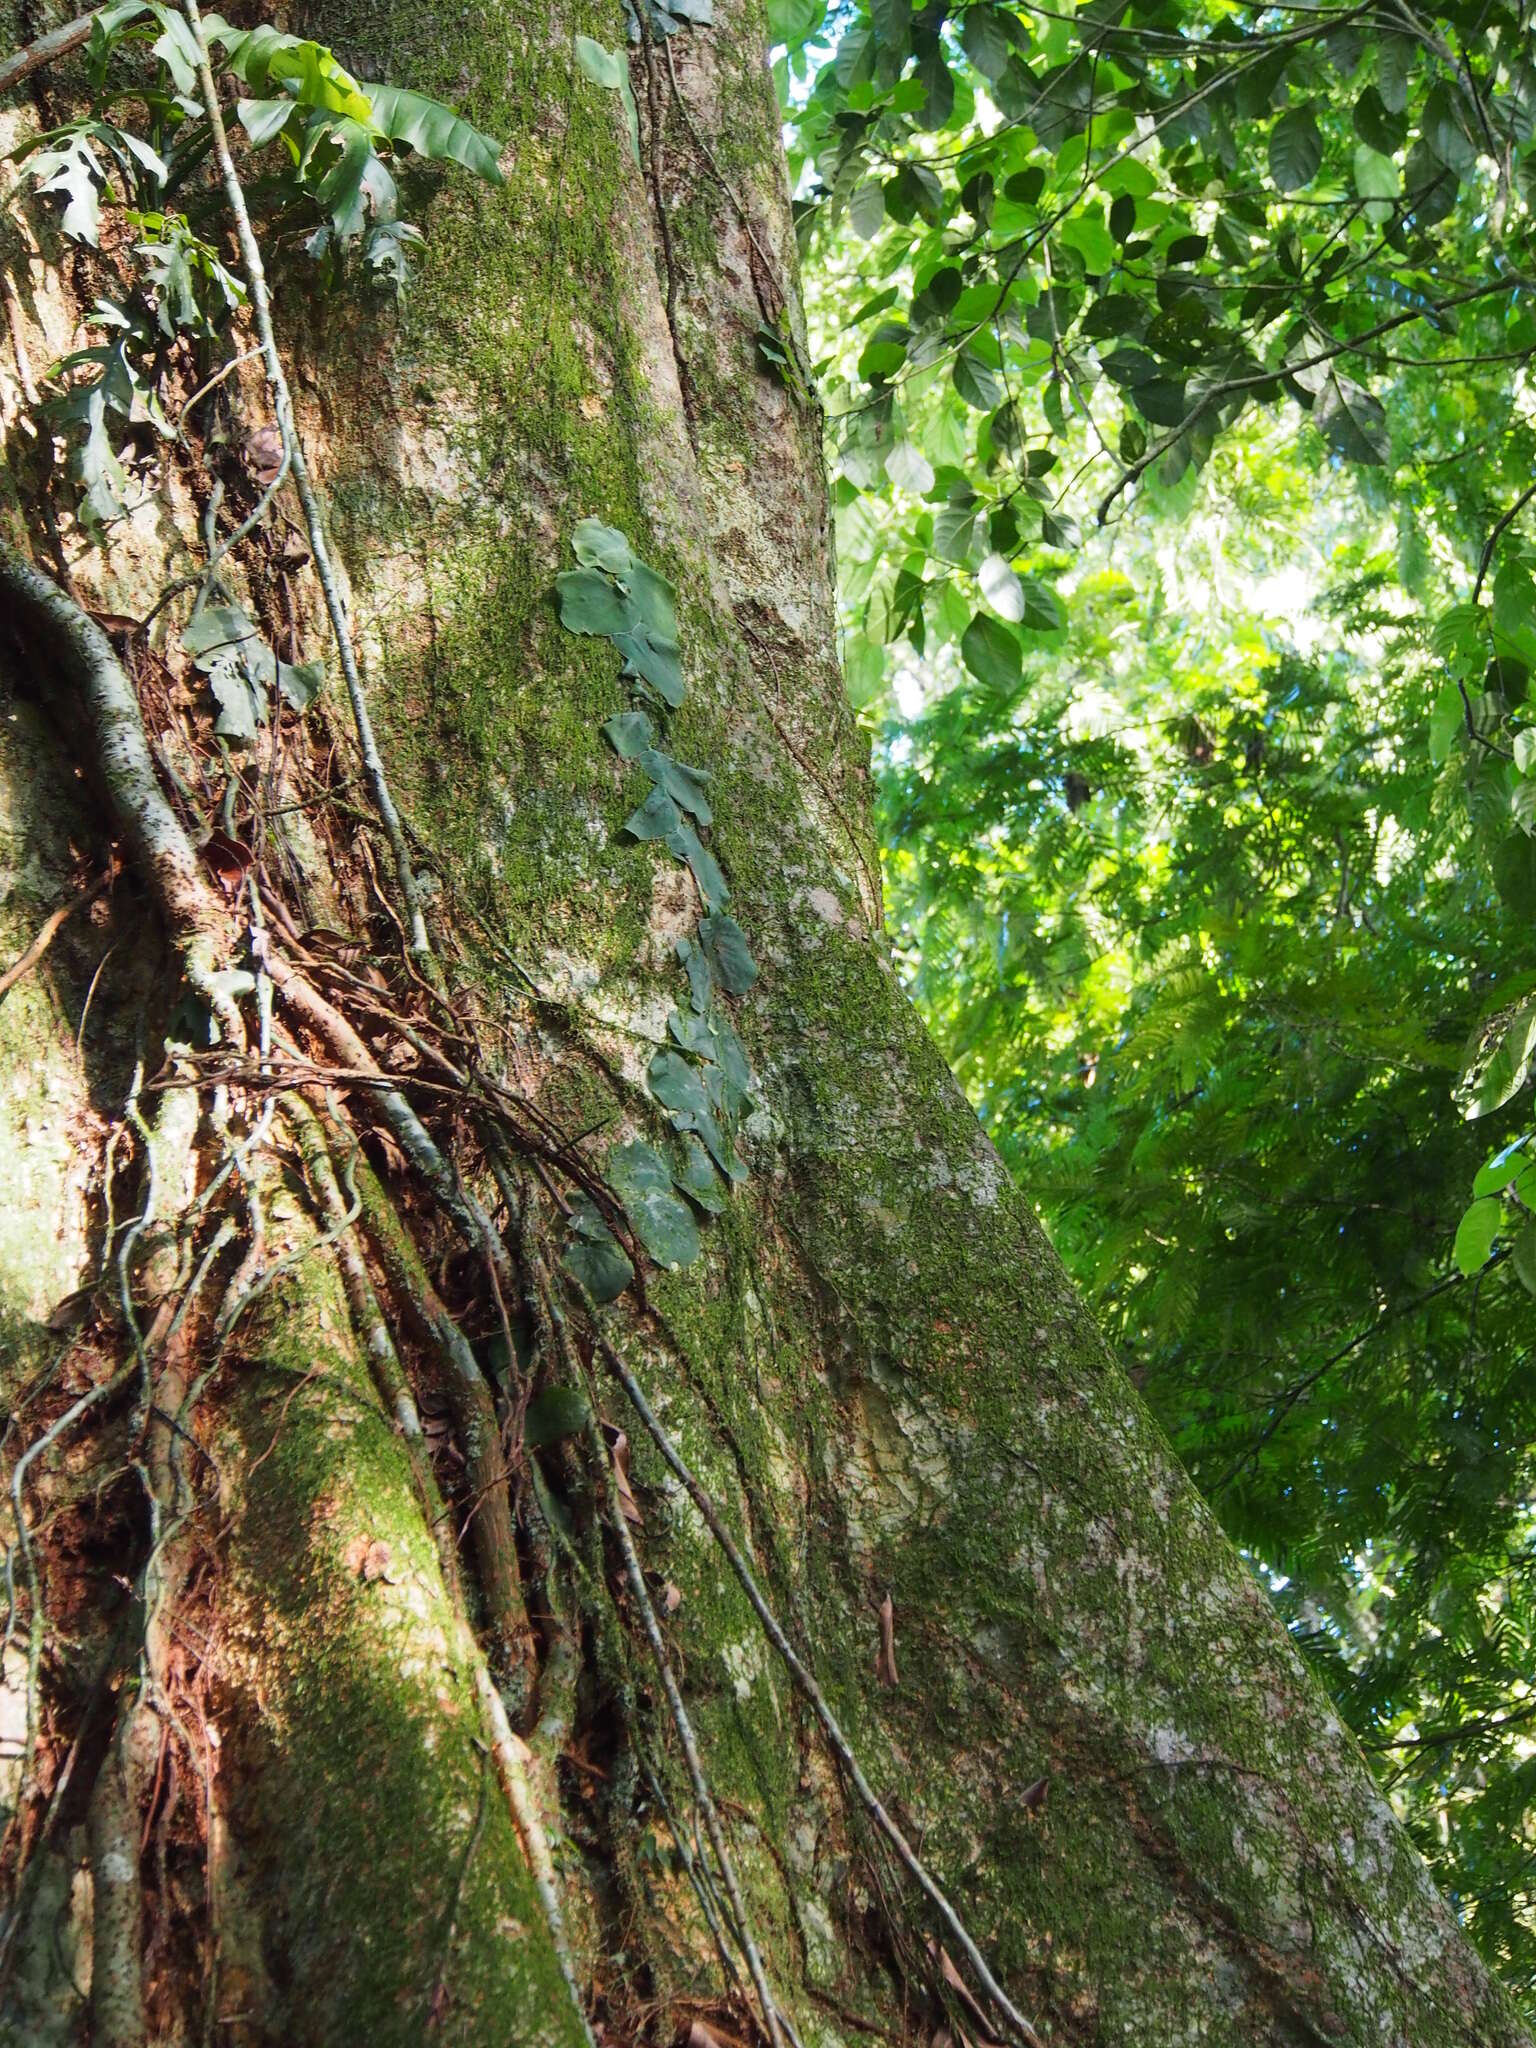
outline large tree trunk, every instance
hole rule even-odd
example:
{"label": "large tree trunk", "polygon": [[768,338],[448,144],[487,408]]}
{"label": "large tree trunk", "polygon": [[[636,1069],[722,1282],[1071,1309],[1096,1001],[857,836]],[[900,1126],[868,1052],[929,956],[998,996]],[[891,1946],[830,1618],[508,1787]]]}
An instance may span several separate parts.
{"label": "large tree trunk", "polygon": [[[0,1003],[6,1472],[100,1387],[22,1470],[7,1531],[14,1602],[2,1660],[7,1884],[0,2039],[18,2042],[578,2043],[586,2015],[613,2039],[759,2031],[765,2021],[644,1624],[647,1586],[775,2002],[803,2044],[1021,2036],[862,1802],[705,1521],[629,1405],[584,1306],[553,1278],[576,1145],[595,1175],[616,1138],[664,1134],[644,1074],[686,985],[672,946],[698,915],[686,869],[618,828],[644,792],[599,729],[626,701],[609,643],[565,631],[550,596],[578,518],[602,517],[676,583],[690,696],[671,724],[673,752],[712,775],[713,845],[762,973],[731,1011],[759,1076],[745,1179],[686,1271],[649,1271],[601,1320],[734,1537],[875,1787],[1041,2040],[1088,2043],[1503,2044],[1527,2039],[1385,1809],[1362,1760],[1125,1381],[893,979],[882,931],[864,760],[838,676],[819,416],[758,354],[757,329],[797,318],[793,238],[759,8],[717,0],[714,23],[632,56],[646,172],[631,155],[622,105],[572,63],[572,31],[623,44],[618,5],[600,11],[323,0],[303,22],[357,73],[434,91],[506,141],[504,190],[438,182],[421,277],[401,312],[280,283],[277,319],[351,605],[359,662],[451,989],[451,1017],[401,948],[393,875],[335,694],[257,775],[267,823],[236,812],[266,871],[280,1066],[388,1064],[499,1236],[470,1247],[391,1131],[377,1088],[339,1084],[370,1169],[315,1088],[299,1099],[182,1049],[174,932],[111,799],[59,620],[18,605],[3,631],[4,959],[122,842],[124,871]],[[198,517],[215,475],[248,508],[240,441],[271,415],[255,364],[238,381],[229,440],[168,459],[159,500],[99,550],[62,528],[82,603],[139,618],[166,577],[201,561]],[[167,625],[115,642],[188,799],[219,794],[205,703]],[[635,1510],[591,1437],[523,1448],[525,1394],[590,1373],[629,1447]],[[69,338],[80,278],[8,230],[19,342],[38,372]],[[25,385],[1,369],[13,544],[57,578]],[[309,653],[325,645],[322,610],[289,529],[241,557],[253,607],[274,623],[293,593]],[[220,964],[247,959],[251,878],[218,899]],[[540,1111],[511,1113],[498,1188],[486,1072]],[[387,1016],[483,1064],[463,1090]],[[145,1206],[152,1144],[155,1215],[119,1265],[123,1219]],[[702,1864],[729,1968],[688,1880]],[[364,1043],[335,1034],[303,986],[318,988]],[[179,1325],[174,1307],[212,1246],[206,1283]]]}

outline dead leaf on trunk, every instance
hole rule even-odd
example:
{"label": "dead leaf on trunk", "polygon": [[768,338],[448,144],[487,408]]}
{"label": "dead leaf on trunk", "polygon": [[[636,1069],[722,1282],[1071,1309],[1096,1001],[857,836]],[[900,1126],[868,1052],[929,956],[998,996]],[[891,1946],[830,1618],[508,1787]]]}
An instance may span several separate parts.
{"label": "dead leaf on trunk", "polygon": [[973,2045],[964,2031],[960,2029],[960,2038],[965,2048],[1000,2048],[986,2030],[990,2024],[989,2016],[961,1975],[946,1949],[930,1939],[929,1949],[930,1957],[936,1958],[944,1984],[962,2004],[978,2026],[978,2041]]}
{"label": "dead leaf on trunk", "polygon": [[631,1489],[628,1476],[629,1458],[629,1443],[626,1433],[606,1423],[603,1428],[608,1441],[617,1495],[621,1512],[626,1520],[637,1526],[643,1525],[643,1515]]}
{"label": "dead leaf on trunk", "polygon": [[880,1683],[895,1688],[900,1683],[896,1659],[894,1633],[894,1606],[891,1594],[887,1591],[879,1610],[881,1639],[876,1661],[876,1676]]}
{"label": "dead leaf on trunk", "polygon": [[682,1601],[682,1595],[679,1588],[672,1581],[667,1581],[663,1589],[661,1603],[663,1612],[669,1616],[677,1611]]}
{"label": "dead leaf on trunk", "polygon": [[214,828],[200,850],[225,896],[232,897],[237,894],[254,859],[251,848],[244,842],[231,836],[219,828]]}
{"label": "dead leaf on trunk", "polygon": [[249,435],[245,444],[245,453],[255,482],[264,489],[276,480],[282,466],[283,446],[281,435],[275,424],[268,424],[258,428]]}

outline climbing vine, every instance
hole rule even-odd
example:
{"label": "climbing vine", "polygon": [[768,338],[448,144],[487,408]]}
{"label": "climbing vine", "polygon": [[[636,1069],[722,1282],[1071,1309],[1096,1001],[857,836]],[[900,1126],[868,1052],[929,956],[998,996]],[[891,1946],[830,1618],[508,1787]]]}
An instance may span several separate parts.
{"label": "climbing vine", "polygon": [[[723,1206],[724,1186],[747,1176],[733,1140],[753,1101],[751,1064],[720,997],[745,995],[759,973],[746,934],[725,908],[731,894],[718,862],[699,834],[713,824],[708,771],[683,764],[658,744],[658,725],[684,701],[674,592],[666,579],[636,556],[625,534],[592,517],[577,524],[572,542],[578,566],[556,579],[560,618],[570,632],[607,638],[619,653],[632,702],[603,725],[604,736],[618,757],[645,772],[651,788],[621,828],[634,841],[659,843],[690,869],[703,909],[694,937],[678,939],[675,949],[688,977],[689,1002],[670,1011],[666,1024],[676,1047],[657,1051],[648,1068],[649,1088],[681,1141],[682,1157],[674,1166],[642,1139],[617,1147],[608,1158],[608,1180],[646,1249],[664,1266],[687,1266],[701,1248],[693,1211],[712,1216]],[[575,1212],[567,1263],[598,1302],[615,1299],[633,1277],[630,1261],[590,1203]]]}

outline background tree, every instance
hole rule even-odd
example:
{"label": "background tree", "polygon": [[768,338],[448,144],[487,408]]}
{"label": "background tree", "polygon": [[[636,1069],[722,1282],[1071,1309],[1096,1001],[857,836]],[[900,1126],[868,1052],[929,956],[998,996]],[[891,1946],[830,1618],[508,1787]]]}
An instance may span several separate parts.
{"label": "background tree", "polygon": [[[836,658],[817,414],[808,401],[775,107],[755,14],[740,8],[610,17],[334,6],[292,26],[324,42],[199,17],[114,9],[70,71],[33,67],[31,194],[9,229],[5,756],[12,976],[3,1005],[10,1602],[4,2023],[15,2040],[480,2041],[614,2037],[1089,2039],[1514,2043],[1524,2038],[1253,1581],[1178,1469],[898,990],[884,950],[860,755]],[[427,223],[413,295],[392,301],[414,246],[402,208]],[[283,352],[266,329],[263,245]]]}
{"label": "background tree", "polygon": [[997,10],[975,5],[956,22],[881,8],[839,19],[834,56],[792,54],[806,21],[780,17],[792,53],[781,74],[806,161],[799,182],[834,440],[850,682],[879,738],[894,928],[924,1012],[1227,1528],[1252,1554],[1492,1960],[1530,1984],[1528,1284],[1536,1275],[1526,1196],[1530,811],[1530,23],[1523,11]]}

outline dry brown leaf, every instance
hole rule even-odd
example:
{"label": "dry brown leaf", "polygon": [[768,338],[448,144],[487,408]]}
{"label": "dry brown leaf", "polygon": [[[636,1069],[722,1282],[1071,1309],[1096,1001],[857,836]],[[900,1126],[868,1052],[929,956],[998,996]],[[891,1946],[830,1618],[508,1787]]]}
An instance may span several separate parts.
{"label": "dry brown leaf", "polygon": [[605,1432],[609,1438],[610,1453],[620,1510],[625,1519],[638,1526],[643,1525],[643,1515],[631,1489],[628,1476],[629,1456],[629,1445],[626,1433],[605,1424]]}
{"label": "dry brown leaf", "polygon": [[255,480],[263,489],[275,481],[282,466],[283,448],[281,434],[275,424],[268,424],[254,430],[248,437],[245,444],[245,454]]}
{"label": "dry brown leaf", "polygon": [[661,1606],[664,1613],[669,1616],[677,1611],[682,1602],[682,1595],[679,1588],[669,1580],[663,1587]]}
{"label": "dry brown leaf", "polygon": [[245,875],[253,864],[254,856],[249,846],[215,827],[200,849],[221,889],[230,898],[239,892]]}
{"label": "dry brown leaf", "polygon": [[876,1675],[880,1682],[892,1688],[900,1684],[896,1659],[894,1633],[894,1606],[891,1594],[887,1591],[880,1608],[881,1641],[876,1661]]}
{"label": "dry brown leaf", "polygon": [[[946,1987],[954,1993],[982,2030],[975,2048],[999,2048],[985,2030],[989,2024],[989,2016],[959,1972],[947,1950],[930,1941],[930,1956],[936,1951],[941,1974]],[[964,2031],[960,2029],[960,2037],[966,2048],[974,2048]]]}

